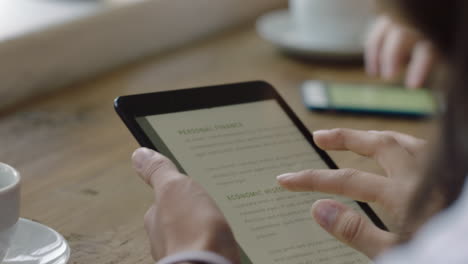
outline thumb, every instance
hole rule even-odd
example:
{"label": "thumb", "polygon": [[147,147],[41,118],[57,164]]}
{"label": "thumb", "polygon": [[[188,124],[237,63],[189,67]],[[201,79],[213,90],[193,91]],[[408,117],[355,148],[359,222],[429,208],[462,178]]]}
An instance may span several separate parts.
{"label": "thumb", "polygon": [[396,236],[393,234],[382,230],[373,224],[367,217],[344,205],[333,200],[317,200],[312,207],[312,215],[319,224],[328,232],[339,240],[361,252],[370,258],[374,258],[393,245],[396,240]]}
{"label": "thumb", "polygon": [[132,160],[133,166],[142,179],[147,183],[152,186],[155,191],[162,188],[171,181],[176,181],[182,179],[186,177],[179,173],[176,167],[169,159],[162,155],[150,149],[146,148],[139,148],[134,152],[132,156]]}

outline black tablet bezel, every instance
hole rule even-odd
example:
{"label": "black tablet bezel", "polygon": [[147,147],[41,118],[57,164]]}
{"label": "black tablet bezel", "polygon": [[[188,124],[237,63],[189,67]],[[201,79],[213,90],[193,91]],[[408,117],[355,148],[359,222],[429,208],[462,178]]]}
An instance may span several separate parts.
{"label": "black tablet bezel", "polygon": [[[210,108],[274,99],[281,107],[330,169],[339,169],[326,152],[317,147],[313,140],[313,136],[279,94],[271,85],[263,81],[248,82],[201,87],[169,91],[123,96],[116,98],[114,102],[114,106],[116,111],[141,146],[157,150],[152,142],[145,133],[137,121],[138,117]],[[384,224],[367,203],[356,201],[362,209],[368,216],[375,225],[384,230],[388,230]]]}

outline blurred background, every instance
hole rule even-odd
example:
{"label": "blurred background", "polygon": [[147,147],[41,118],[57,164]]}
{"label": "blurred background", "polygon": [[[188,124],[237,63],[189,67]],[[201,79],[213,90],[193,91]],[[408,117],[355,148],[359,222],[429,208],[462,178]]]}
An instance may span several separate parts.
{"label": "blurred background", "polygon": [[184,45],[251,20],[265,10],[286,5],[286,1],[276,0],[271,1],[261,0],[250,2],[246,1],[212,0],[187,1],[179,0],[17,0],[13,1],[1,0],[0,8],[0,77],[2,81],[0,107],[11,105],[25,98],[71,84],[146,56]]}

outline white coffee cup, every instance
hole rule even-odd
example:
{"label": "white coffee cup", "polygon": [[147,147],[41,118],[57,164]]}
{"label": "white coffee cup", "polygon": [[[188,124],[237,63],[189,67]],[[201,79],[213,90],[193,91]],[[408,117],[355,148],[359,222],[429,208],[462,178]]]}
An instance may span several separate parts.
{"label": "white coffee cup", "polygon": [[16,225],[19,218],[20,196],[20,174],[12,167],[6,164],[0,163],[0,263],[2,262],[10,246],[11,241],[16,230]]}
{"label": "white coffee cup", "polygon": [[315,43],[319,42],[325,45],[331,45],[347,47],[356,46],[362,46],[365,35],[371,22],[375,16],[375,0],[289,0],[289,6],[293,25],[297,34],[301,36],[305,41],[310,40]]}

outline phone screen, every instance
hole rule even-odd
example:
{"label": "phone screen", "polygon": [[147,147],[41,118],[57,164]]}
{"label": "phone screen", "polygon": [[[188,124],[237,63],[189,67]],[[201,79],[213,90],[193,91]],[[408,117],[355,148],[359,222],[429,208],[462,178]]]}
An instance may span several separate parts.
{"label": "phone screen", "polygon": [[178,167],[197,181],[209,192],[226,217],[239,244],[252,263],[324,264],[361,263],[371,263],[368,258],[338,241],[322,229],[311,217],[310,208],[314,201],[325,198],[336,199],[359,211],[363,211],[356,202],[350,199],[316,192],[300,193],[289,192],[277,185],[276,176],[288,172],[293,172],[311,168],[324,170],[328,167],[304,136],[275,100],[262,101],[150,116],[138,117],[137,121],[159,151],[176,161]]}
{"label": "phone screen", "polygon": [[335,108],[354,109],[364,109],[373,110],[418,113],[425,113],[430,114],[435,112],[436,108],[432,94],[428,91],[424,89],[414,90],[409,90],[402,87],[398,87],[389,85],[367,84],[355,84],[333,83],[328,83],[328,94],[330,106]]}

